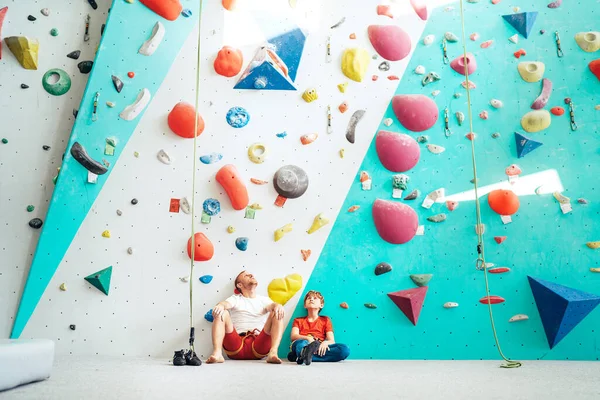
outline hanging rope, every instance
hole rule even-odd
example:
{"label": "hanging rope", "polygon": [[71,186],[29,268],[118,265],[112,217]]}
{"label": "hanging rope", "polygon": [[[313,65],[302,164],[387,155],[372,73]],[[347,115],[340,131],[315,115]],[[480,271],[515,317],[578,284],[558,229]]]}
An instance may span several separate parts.
{"label": "hanging rope", "polygon": [[196,192],[195,188],[196,178],[196,172],[198,124],[199,91],[200,73],[201,25],[201,20],[203,0],[199,0],[198,15],[197,57],[195,91],[195,119],[194,123],[193,154],[192,191],[191,217],[191,229],[190,266],[189,288],[190,294],[190,336],[189,343],[191,352],[195,352],[194,343],[195,336],[194,333],[193,306],[193,278],[195,247],[195,196]]}
{"label": "hanging rope", "polygon": [[[507,363],[501,365],[502,368],[519,368],[522,364],[518,361],[514,361],[507,358],[503,353],[501,348],[496,330],[493,316],[491,303],[489,299],[490,293],[487,268],[486,267],[483,236],[483,226],[481,218],[480,201],[479,202],[478,187],[477,168],[475,154],[475,138],[471,138],[471,151],[474,180],[475,203],[476,209],[476,229],[478,240],[477,248],[478,256],[476,263],[476,269],[483,270],[485,281],[486,293],[488,297],[488,307],[492,330],[497,349],[500,355]],[[468,63],[467,56],[464,11],[463,0],[460,0],[460,11],[462,34],[462,41],[464,68],[466,83],[467,102],[468,110],[469,132],[473,133],[473,122],[471,104],[470,85],[467,67]]]}

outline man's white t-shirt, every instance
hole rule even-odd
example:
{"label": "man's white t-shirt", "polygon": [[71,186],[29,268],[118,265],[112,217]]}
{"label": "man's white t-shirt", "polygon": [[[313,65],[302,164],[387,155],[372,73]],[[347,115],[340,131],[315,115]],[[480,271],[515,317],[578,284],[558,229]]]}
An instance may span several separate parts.
{"label": "man's white t-shirt", "polygon": [[244,333],[255,329],[262,330],[268,317],[266,307],[274,302],[268,297],[258,295],[254,298],[249,298],[239,294],[235,294],[224,300],[233,307],[229,310],[234,329],[239,333]]}

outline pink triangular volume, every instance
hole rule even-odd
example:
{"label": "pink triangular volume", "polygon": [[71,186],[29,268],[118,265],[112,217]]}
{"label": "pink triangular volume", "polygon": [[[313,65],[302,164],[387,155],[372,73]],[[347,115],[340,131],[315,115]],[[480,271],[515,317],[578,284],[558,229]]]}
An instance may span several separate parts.
{"label": "pink triangular volume", "polygon": [[418,320],[428,288],[427,286],[417,288],[388,293],[388,296],[400,309],[416,327]]}
{"label": "pink triangular volume", "polygon": [[425,3],[425,0],[410,0],[411,5],[416,13],[420,18],[421,20],[426,21],[428,17],[428,12],[427,7]]}

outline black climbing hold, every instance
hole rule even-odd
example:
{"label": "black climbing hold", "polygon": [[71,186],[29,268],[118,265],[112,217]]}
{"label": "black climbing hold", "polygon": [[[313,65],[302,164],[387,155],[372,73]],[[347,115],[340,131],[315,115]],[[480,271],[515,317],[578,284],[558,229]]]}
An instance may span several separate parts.
{"label": "black climbing hold", "polygon": [[39,218],[34,218],[28,222],[30,227],[35,229],[39,229],[42,227],[43,223],[43,221]]}
{"label": "black climbing hold", "polygon": [[101,29],[101,35],[102,37],[106,24],[102,24]]}
{"label": "black climbing hold", "polygon": [[77,109],[73,109],[73,116],[76,118],[78,114],[78,110]]}
{"label": "black climbing hold", "polygon": [[79,59],[81,52],[80,50],[76,50],[69,53],[67,55],[68,58],[75,59],[75,60]]}
{"label": "black climbing hold", "polygon": [[120,78],[114,75],[111,76],[113,84],[117,92],[119,93],[121,92],[124,85]]}
{"label": "black climbing hold", "polygon": [[109,170],[102,164],[92,159],[80,143],[76,142],[72,146],[70,152],[73,157],[85,168],[89,171],[97,175],[101,175],[105,174]]}
{"label": "black climbing hold", "polygon": [[26,18],[30,21],[36,21],[36,17],[35,17],[31,15],[30,15]]}
{"label": "black climbing hold", "polygon": [[82,74],[88,74],[91,70],[93,65],[93,61],[83,61],[79,63],[78,66],[79,69]]}
{"label": "black climbing hold", "polygon": [[22,84],[20,85],[22,89],[26,89],[30,87],[26,84]]}
{"label": "black climbing hold", "polygon": [[50,150],[51,147],[47,145],[44,145],[42,146],[43,150],[47,151]]}
{"label": "black climbing hold", "polygon": [[381,275],[390,272],[391,272],[392,268],[391,265],[385,262],[382,262],[377,265],[374,272],[376,276]]}
{"label": "black climbing hold", "polygon": [[138,200],[135,198],[134,198],[131,200],[131,204],[134,205],[138,204]]}
{"label": "black climbing hold", "polygon": [[69,328],[74,331],[75,329],[76,331],[76,325],[72,324],[68,326],[70,327]]}
{"label": "black climbing hold", "polygon": [[88,0],[88,2],[93,9],[95,10],[99,7],[98,6],[95,0]]}

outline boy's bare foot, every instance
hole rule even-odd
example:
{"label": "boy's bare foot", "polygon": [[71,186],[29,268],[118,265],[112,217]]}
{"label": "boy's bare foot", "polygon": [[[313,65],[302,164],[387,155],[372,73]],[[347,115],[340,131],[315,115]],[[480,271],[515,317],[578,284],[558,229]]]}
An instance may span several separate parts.
{"label": "boy's bare foot", "polygon": [[269,353],[266,360],[267,363],[276,364],[282,364],[282,360],[278,357],[276,353]]}
{"label": "boy's bare foot", "polygon": [[206,364],[221,363],[225,362],[223,356],[216,355],[212,355],[206,360]]}

